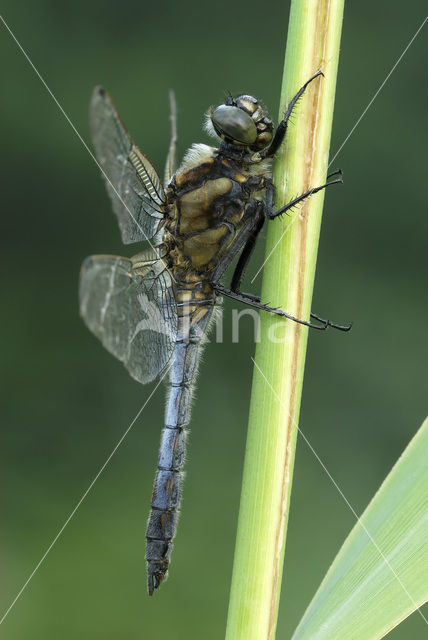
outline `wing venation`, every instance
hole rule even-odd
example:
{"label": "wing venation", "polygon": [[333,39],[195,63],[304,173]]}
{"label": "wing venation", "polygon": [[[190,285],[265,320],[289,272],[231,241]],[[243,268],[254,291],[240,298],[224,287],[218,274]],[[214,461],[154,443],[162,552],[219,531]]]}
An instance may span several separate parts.
{"label": "wing venation", "polygon": [[113,208],[118,220],[123,242],[127,244],[148,240],[159,232],[164,213],[165,193],[161,182],[153,166],[132,141],[109,95],[104,89],[97,87],[93,93],[90,106],[90,122],[93,141],[97,158],[101,167]]}
{"label": "wing venation", "polygon": [[164,369],[170,358],[175,343],[177,332],[177,314],[171,276],[163,261],[156,256],[154,251],[150,250],[138,255],[138,266],[134,267],[133,260],[114,256],[92,256],[86,259],[82,266],[80,282],[80,312],[89,329],[100,339],[105,348],[122,361],[132,377],[143,384],[151,381]]}

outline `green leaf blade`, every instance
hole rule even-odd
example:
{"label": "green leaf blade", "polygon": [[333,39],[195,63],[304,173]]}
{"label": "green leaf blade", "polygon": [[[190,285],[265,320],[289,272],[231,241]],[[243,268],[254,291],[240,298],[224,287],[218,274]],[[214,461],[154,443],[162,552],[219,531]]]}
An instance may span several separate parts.
{"label": "green leaf blade", "polygon": [[384,636],[428,599],[428,417],[391,471],[343,545],[294,633],[292,640],[375,640]]}

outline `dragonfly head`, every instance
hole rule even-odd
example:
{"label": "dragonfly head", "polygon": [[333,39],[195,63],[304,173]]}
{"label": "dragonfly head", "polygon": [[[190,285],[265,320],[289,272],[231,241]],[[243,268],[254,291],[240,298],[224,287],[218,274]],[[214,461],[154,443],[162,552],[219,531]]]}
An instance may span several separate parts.
{"label": "dragonfly head", "polygon": [[247,147],[253,151],[259,151],[268,145],[272,141],[274,127],[264,108],[260,104],[257,99],[249,95],[244,94],[234,98],[230,95],[223,104],[208,111],[208,128],[213,128],[215,133],[226,143],[239,147]]}

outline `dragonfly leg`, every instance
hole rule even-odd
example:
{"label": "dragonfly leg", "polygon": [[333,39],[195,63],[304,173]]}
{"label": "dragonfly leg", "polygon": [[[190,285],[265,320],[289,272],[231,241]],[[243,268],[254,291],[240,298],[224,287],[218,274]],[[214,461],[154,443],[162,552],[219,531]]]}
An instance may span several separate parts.
{"label": "dragonfly leg", "polygon": [[[267,217],[271,220],[287,212],[305,199],[327,187],[334,184],[343,183],[343,172],[339,169],[338,169],[327,177],[327,182],[320,186],[310,189],[299,196],[293,199],[277,211],[273,211],[273,197],[274,191],[273,185],[268,184],[266,188],[266,201]],[[334,176],[338,176],[334,180],[328,181],[329,178]]]}
{"label": "dragonfly leg", "polygon": [[242,250],[234,271],[231,282],[231,290],[234,292],[239,293],[240,287],[244,272],[255,246],[256,242],[265,220],[264,203],[260,201],[258,204],[258,209],[256,214],[258,219],[245,244]]}
{"label": "dragonfly leg", "polygon": [[[225,288],[216,285],[217,292],[250,305],[254,302],[257,307],[273,313],[277,313],[278,309],[273,310],[266,305],[262,305],[260,296],[254,294],[241,292],[240,287],[245,268],[249,260],[264,222],[264,218],[263,203],[261,205],[259,221],[257,223],[243,248],[239,259],[232,277],[230,293],[235,295],[228,295]],[[349,331],[353,325],[342,325],[334,323],[320,317],[316,313],[311,313],[311,317],[323,324],[321,327],[316,324],[316,328],[326,328],[330,326],[335,329],[343,331]],[[298,322],[300,320],[294,319]],[[310,324],[309,326],[315,326]],[[335,175],[336,173],[330,175]]]}
{"label": "dragonfly leg", "polygon": [[294,108],[296,104],[304,92],[307,86],[316,78],[323,75],[321,71],[318,71],[315,75],[310,78],[301,88],[292,99],[286,109],[282,120],[277,127],[274,137],[269,147],[265,151],[260,153],[262,158],[273,157],[284,140],[286,134],[288,122]]}
{"label": "dragonfly leg", "polygon": [[254,294],[241,292],[242,291],[229,291],[216,285],[216,291],[221,294],[257,308],[286,317],[302,324],[321,330],[331,327],[338,330],[346,332],[352,328],[352,323],[345,325],[334,323],[327,319],[321,318],[318,314],[311,312],[309,316],[322,324],[320,325],[316,325],[298,319],[288,314],[277,308],[273,308],[267,305],[262,304],[260,296]]}
{"label": "dragonfly leg", "polygon": [[300,324],[319,330],[325,330],[330,326],[330,322],[326,320],[321,324],[316,324],[300,319],[277,308],[274,308],[261,303],[259,297],[252,294],[248,294],[240,292],[236,292],[225,288],[221,285],[217,283],[212,285],[217,293],[248,305],[255,308],[269,312],[294,321]]}
{"label": "dragonfly leg", "polygon": [[311,312],[310,315],[311,318],[316,320],[322,323],[328,322],[328,325],[335,329],[346,332],[351,330],[353,324],[352,322],[347,325],[341,325],[322,318],[318,315],[315,313]]}

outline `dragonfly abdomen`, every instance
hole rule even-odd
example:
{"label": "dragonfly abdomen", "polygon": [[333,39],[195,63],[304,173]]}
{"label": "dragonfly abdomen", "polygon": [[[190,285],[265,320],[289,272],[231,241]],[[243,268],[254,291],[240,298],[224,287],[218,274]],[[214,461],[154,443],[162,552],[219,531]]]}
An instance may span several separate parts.
{"label": "dragonfly abdomen", "polygon": [[[162,433],[157,473],[155,477],[151,508],[147,531],[146,559],[148,563],[148,588],[150,596],[166,576],[173,544],[173,539],[176,533],[184,472],[182,470],[184,465],[187,433],[187,426],[190,420],[190,402],[191,386],[186,383],[178,384],[170,383],[168,394],[168,403],[166,413],[166,423]],[[197,351],[197,344],[187,344],[186,348]]]}
{"label": "dragonfly abdomen", "polygon": [[179,308],[179,323],[178,340],[174,348],[171,361],[165,420],[165,426],[162,433],[158,467],[155,479],[151,507],[146,536],[146,559],[148,563],[148,589],[150,596],[167,575],[169,562],[177,526],[184,473],[183,468],[185,460],[186,442],[191,414],[191,404],[199,354],[201,347],[201,337],[205,332],[212,312],[214,300],[205,299],[203,304],[192,298],[185,307]]}

